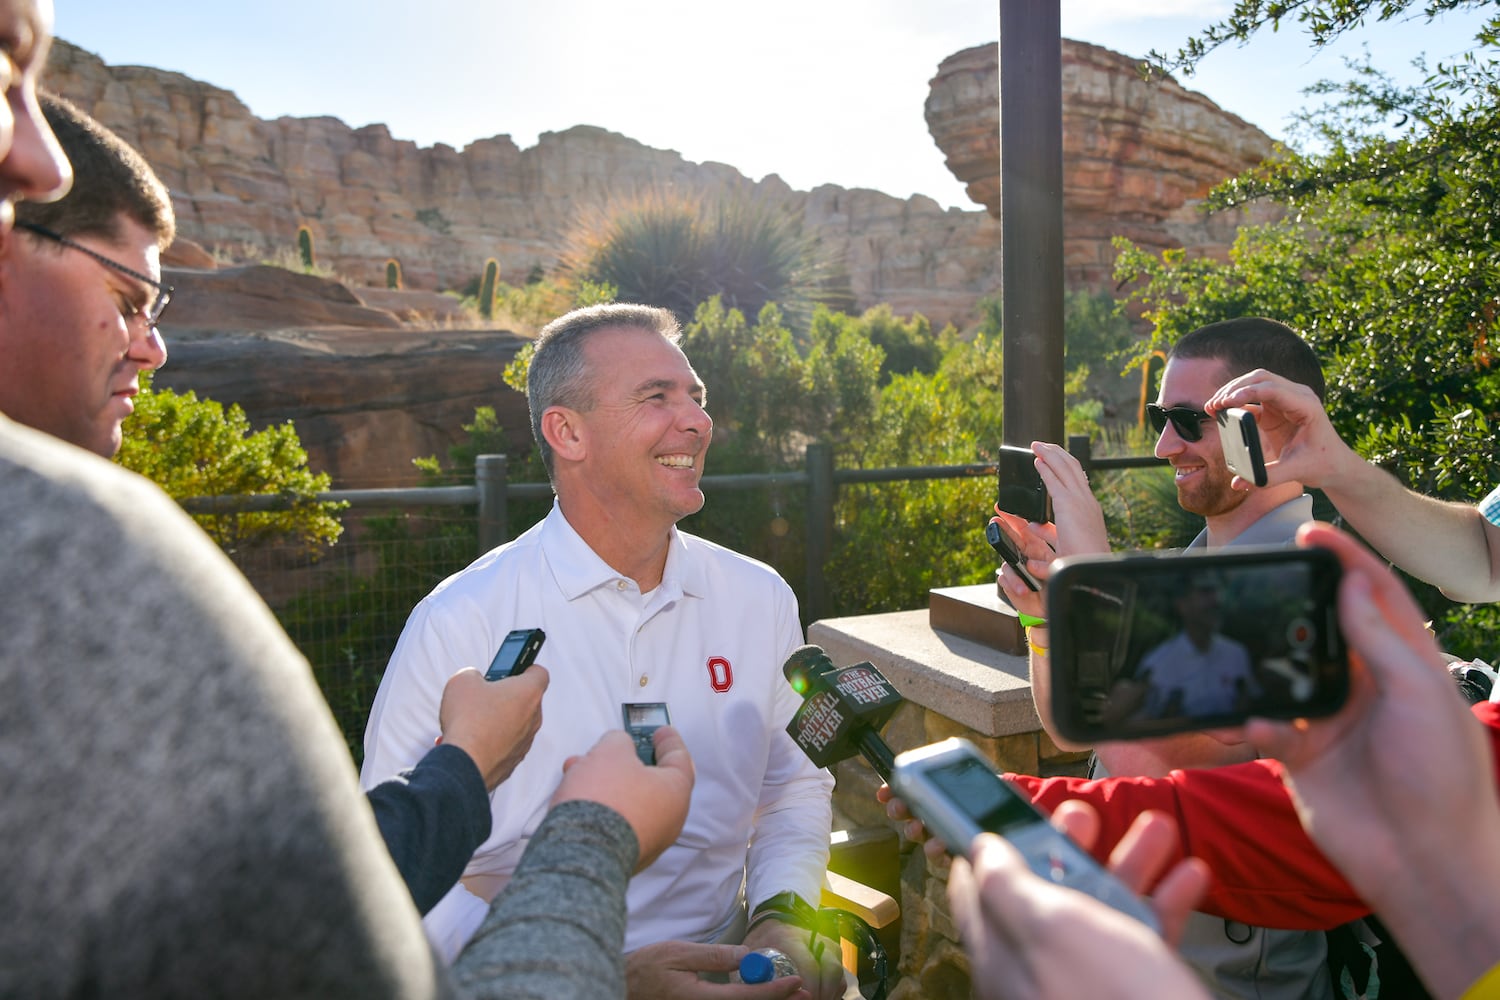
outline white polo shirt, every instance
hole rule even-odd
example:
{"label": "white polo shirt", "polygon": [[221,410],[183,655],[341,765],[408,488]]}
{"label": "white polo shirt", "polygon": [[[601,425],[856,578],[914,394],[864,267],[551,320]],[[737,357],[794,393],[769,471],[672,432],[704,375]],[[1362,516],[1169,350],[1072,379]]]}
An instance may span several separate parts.
{"label": "white polo shirt", "polygon": [[[788,654],[803,642],[795,596],[770,567],[673,528],[662,584],[646,596],[592,552],[555,506],[542,522],[443,582],[413,610],[377,692],[367,729],[361,781],[366,788],[419,761],[439,735],[438,708],[447,678],[466,665],[484,671],[508,630],[540,627],[548,636],[536,661],[550,671],[542,724],[525,759],[492,796],[493,829],[465,873],[506,875],[514,870],[561,777],[562,761],[590,749],[604,731],[623,728],[622,704],[663,701],[694,760],[696,779],[685,827],[675,843],[630,882],[626,951],[663,940],[713,941],[737,916],[741,880],[752,904],[789,888],[816,903],[827,861],[833,778],[812,764],[784,731],[799,702],[780,670]],[[458,885],[424,919],[430,939],[450,961],[476,929],[488,906]]]}

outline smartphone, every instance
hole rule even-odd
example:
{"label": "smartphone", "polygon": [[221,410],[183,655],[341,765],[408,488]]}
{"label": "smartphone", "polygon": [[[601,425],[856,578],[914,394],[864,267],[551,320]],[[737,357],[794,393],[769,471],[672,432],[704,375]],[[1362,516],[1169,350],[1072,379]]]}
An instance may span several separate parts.
{"label": "smartphone", "polygon": [[985,831],[1003,836],[1019,850],[1033,872],[1046,880],[1081,891],[1159,930],[1159,923],[1151,907],[1099,864],[1075,842],[1053,827],[1046,817],[1021,792],[997,774],[993,765],[966,739],[955,737],[897,755],[892,776],[892,787],[924,825],[953,851],[967,855],[974,837]]}
{"label": "smartphone", "polygon": [[546,638],[542,629],[517,629],[507,634],[485,674],[486,681],[496,681],[522,672],[533,663]]}
{"label": "smartphone", "polygon": [[1036,457],[1029,447],[1001,445],[997,465],[997,506],[1000,510],[1023,517],[1028,521],[1044,523],[1051,520],[1051,505],[1045,486],[1035,465]]}
{"label": "smartphone", "polygon": [[1063,737],[1085,743],[1153,737],[1171,733],[1240,725],[1250,717],[1293,718],[1326,716],[1338,710],[1347,699],[1349,680],[1346,644],[1339,625],[1336,598],[1342,570],[1336,556],[1324,548],[1245,547],[1200,553],[1066,558],[1055,563],[1048,588],[1054,723]]}
{"label": "smartphone", "polygon": [[624,728],[633,740],[638,758],[648,766],[656,764],[653,735],[656,729],[671,722],[666,703],[624,703],[622,709]]}
{"label": "smartphone", "polygon": [[985,533],[987,541],[1003,560],[1013,568],[1031,591],[1036,592],[1040,591],[1040,583],[1026,567],[1026,561],[1000,523],[996,516],[987,523]]}
{"label": "smartphone", "polygon": [[1216,417],[1224,458],[1230,470],[1243,479],[1259,487],[1266,486],[1267,474],[1256,421],[1252,412],[1239,408],[1229,408],[1219,412]]}

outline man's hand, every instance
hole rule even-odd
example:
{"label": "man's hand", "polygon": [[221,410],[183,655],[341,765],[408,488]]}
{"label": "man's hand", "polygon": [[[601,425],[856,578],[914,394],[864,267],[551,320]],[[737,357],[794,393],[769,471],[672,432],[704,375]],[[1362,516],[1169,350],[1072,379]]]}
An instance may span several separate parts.
{"label": "man's hand", "polygon": [[1393,573],[1351,537],[1328,525],[1312,522],[1298,531],[1298,543],[1333,549],[1346,570],[1339,592],[1339,620],[1351,648],[1350,696],[1345,706],[1330,718],[1286,723],[1252,719],[1245,734],[1262,752],[1280,759],[1299,816],[1310,837],[1380,915],[1435,995],[1458,995],[1491,965],[1500,943],[1500,907],[1492,888],[1500,882],[1500,861],[1492,850],[1467,850],[1467,846],[1500,843],[1500,820],[1491,741],[1459,693],[1413,599]]}
{"label": "man's hand", "polygon": [[762,984],[718,983],[701,979],[698,973],[714,973],[725,975],[737,972],[740,959],[751,950],[742,945],[702,944],[678,941],[669,941],[643,947],[625,955],[628,1000],[785,1000],[803,994],[801,977],[785,977]]}
{"label": "man's hand", "polygon": [[749,931],[744,941],[748,949],[777,948],[797,965],[804,990],[791,996],[815,1000],[837,1000],[844,995],[846,987],[841,958],[841,946],[839,940],[813,936],[811,931],[778,920],[764,920]]}
{"label": "man's hand", "polygon": [[[1038,878],[1011,844],[987,833],[974,841],[974,860],[956,859],[949,879],[949,904],[969,955],[974,993],[982,999],[1111,996],[1207,997],[1197,979],[1159,936],[1143,924],[1082,893]],[[1164,813],[1144,813],[1111,855],[1110,869],[1137,892],[1151,881],[1172,851],[1177,827]],[[1209,874],[1200,860],[1186,859],[1160,880],[1152,901],[1164,928],[1174,935],[1208,888]],[[1097,830],[1098,816],[1084,803],[1066,803],[1054,813],[1054,824],[1087,845]]]}
{"label": "man's hand", "polygon": [[546,669],[534,665],[523,673],[495,682],[487,682],[476,669],[466,668],[453,675],[445,686],[439,710],[440,742],[456,746],[465,751],[479,768],[487,788],[492,791],[511,774],[527,753],[542,720],[541,701],[549,682]]}
{"label": "man's hand", "polygon": [[[1205,411],[1215,415],[1233,406],[1248,409],[1254,414],[1265,454],[1268,486],[1291,482],[1318,488],[1337,483],[1352,468],[1366,464],[1337,434],[1315,392],[1310,387],[1259,368],[1227,382],[1205,403]],[[1237,475],[1231,485],[1238,489],[1250,489],[1253,485]]]}
{"label": "man's hand", "polygon": [[633,829],[641,846],[636,872],[648,866],[676,839],[686,819],[694,778],[693,762],[677,729],[662,725],[653,735],[657,763],[653,768],[642,764],[635,752],[633,740],[623,730],[608,731],[587,754],[566,759],[563,778],[551,801],[552,806],[575,798],[598,802],[621,814]]}
{"label": "man's hand", "polygon": [[1001,583],[1017,610],[1039,617],[1045,616],[1045,581],[1049,578],[1051,561],[1059,556],[1108,553],[1109,543],[1102,510],[1092,492],[1086,474],[1076,459],[1061,446],[1045,442],[1033,442],[1031,446],[1037,457],[1037,468],[1051,497],[1054,521],[1049,524],[1029,523],[1015,515],[996,509],[1002,527],[1027,560],[1027,568],[1044,586],[1039,592],[1032,593],[1013,571],[1002,568]]}

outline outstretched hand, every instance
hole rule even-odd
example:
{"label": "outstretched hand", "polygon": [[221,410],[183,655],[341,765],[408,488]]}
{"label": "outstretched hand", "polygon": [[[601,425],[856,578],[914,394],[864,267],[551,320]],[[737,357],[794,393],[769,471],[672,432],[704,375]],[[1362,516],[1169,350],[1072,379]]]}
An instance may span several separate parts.
{"label": "outstretched hand", "polygon": [[641,847],[636,872],[646,867],[674,842],[685,821],[694,780],[694,766],[680,734],[672,726],[662,726],[653,733],[657,764],[649,768],[638,759],[631,737],[620,729],[607,732],[587,754],[566,759],[563,778],[551,801],[552,805],[577,798],[598,802],[620,813],[635,832]]}
{"label": "outstretched hand", "polygon": [[1350,693],[1345,707],[1327,719],[1286,722],[1252,720],[1245,735],[1263,754],[1282,761],[1299,813],[1310,836],[1366,898],[1375,902],[1396,871],[1409,869],[1416,860],[1448,857],[1456,836],[1467,842],[1500,842],[1500,810],[1497,806],[1493,759],[1488,738],[1459,693],[1413,598],[1392,572],[1355,539],[1331,526],[1312,521],[1298,532],[1299,545],[1327,547],[1338,555],[1345,572],[1338,598],[1340,623],[1351,649]]}
{"label": "outstretched hand", "polygon": [[494,682],[486,681],[475,668],[466,668],[453,675],[445,685],[439,709],[440,742],[457,746],[468,754],[480,770],[487,788],[492,791],[514,771],[529,750],[542,721],[541,702],[550,680],[545,668],[534,665],[522,673]]}

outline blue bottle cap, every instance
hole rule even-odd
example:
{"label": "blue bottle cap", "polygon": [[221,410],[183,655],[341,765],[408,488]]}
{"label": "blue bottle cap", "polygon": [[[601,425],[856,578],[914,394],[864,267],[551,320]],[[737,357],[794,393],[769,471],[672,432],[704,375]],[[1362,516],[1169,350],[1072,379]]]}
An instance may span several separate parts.
{"label": "blue bottle cap", "polygon": [[776,976],[776,967],[772,957],[757,951],[751,951],[742,958],[739,966],[740,978],[745,984],[757,984],[772,981]]}

